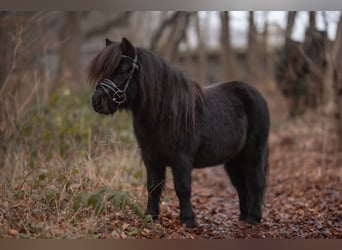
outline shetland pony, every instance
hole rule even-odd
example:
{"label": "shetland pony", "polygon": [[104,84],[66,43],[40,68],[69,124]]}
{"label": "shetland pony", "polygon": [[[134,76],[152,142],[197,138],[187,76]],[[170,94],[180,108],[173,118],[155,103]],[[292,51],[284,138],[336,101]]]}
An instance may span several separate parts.
{"label": "shetland pony", "polygon": [[240,214],[239,219],[252,224],[259,223],[261,219],[263,198],[265,190],[268,165],[268,140],[270,125],[270,118],[266,101],[256,89],[246,83],[238,81],[226,82],[203,88],[197,83],[187,77],[178,69],[159,56],[143,48],[136,48],[124,37],[121,42],[112,42],[106,38],[106,47],[96,55],[90,64],[88,74],[90,83],[97,85],[92,98],[92,105],[95,111],[102,114],[113,114],[119,109],[126,109],[132,111],[134,132],[141,151],[141,155],[147,172],[147,182],[148,198],[146,214],[151,215],[153,219],[157,219],[159,215],[159,205],[165,179],[165,171],[167,166],[172,169],[176,194],[179,200],[180,212],[180,223],[190,227],[195,227],[195,218],[191,203],[191,169],[223,164],[225,169],[238,193]]}

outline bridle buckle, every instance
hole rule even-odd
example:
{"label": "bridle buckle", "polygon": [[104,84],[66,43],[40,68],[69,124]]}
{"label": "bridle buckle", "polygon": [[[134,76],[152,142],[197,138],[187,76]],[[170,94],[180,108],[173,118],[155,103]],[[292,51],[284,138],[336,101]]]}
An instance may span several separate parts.
{"label": "bridle buckle", "polygon": [[126,93],[121,90],[118,90],[114,92],[112,100],[117,104],[120,104],[125,102],[127,97],[126,98]]}

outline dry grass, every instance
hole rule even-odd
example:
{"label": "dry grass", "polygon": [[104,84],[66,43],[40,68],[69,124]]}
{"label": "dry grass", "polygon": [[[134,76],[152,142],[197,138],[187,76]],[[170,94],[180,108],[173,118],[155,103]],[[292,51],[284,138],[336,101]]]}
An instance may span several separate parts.
{"label": "dry grass", "polygon": [[[0,194],[1,205],[0,210],[0,219],[2,226],[0,230],[1,237],[36,238],[61,238],[94,237],[94,233],[110,207],[111,211],[116,209],[122,213],[127,204],[135,201],[139,194],[127,194],[123,192],[142,186],[144,182],[144,176],[137,150],[118,149],[110,152],[106,151],[94,157],[90,156],[88,152],[79,152],[70,159],[64,159],[57,154],[52,156],[49,160],[44,160],[44,156],[38,156],[39,160],[35,168],[29,168],[30,156],[20,149],[16,152],[9,152],[2,168],[2,174],[0,182],[1,189]],[[116,207],[113,203],[117,202]]]}
{"label": "dry grass", "polygon": [[0,232],[1,238],[13,237],[20,238],[96,238],[102,227],[110,226],[118,217],[125,218],[127,213],[134,217],[127,219],[144,221],[140,197],[143,190],[141,188],[145,182],[145,177],[137,150],[133,148],[132,150],[120,149],[102,152],[95,157],[91,157],[88,152],[79,152],[70,159],[64,159],[57,154],[52,156],[49,160],[44,160],[44,156],[38,156],[41,160],[36,164],[40,167],[32,168],[28,167],[29,156],[22,150],[10,153],[15,157],[8,156],[2,169],[0,196],[1,203],[0,208],[0,221],[2,225]]}
{"label": "dry grass", "polygon": [[[62,88],[52,95],[49,106],[45,108],[33,106],[26,116],[20,120],[12,116],[7,117],[6,132],[2,133],[0,160],[1,165],[0,194],[0,238],[97,238],[103,228],[110,228],[113,235],[105,236],[117,238],[121,232],[121,227],[115,228],[113,223],[120,218],[121,225],[127,225],[126,221],[140,221],[140,225],[145,225],[146,219],[143,215],[141,195],[146,178],[137,147],[133,139],[130,116],[126,113],[116,114],[115,119],[96,115],[89,106],[85,106],[89,97],[89,91],[81,95],[71,93],[68,89]],[[125,219],[127,214],[131,216]]]}

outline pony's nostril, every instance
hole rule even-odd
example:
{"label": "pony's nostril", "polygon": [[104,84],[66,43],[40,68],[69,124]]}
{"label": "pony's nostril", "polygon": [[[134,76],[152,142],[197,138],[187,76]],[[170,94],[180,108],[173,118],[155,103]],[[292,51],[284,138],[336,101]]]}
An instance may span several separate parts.
{"label": "pony's nostril", "polygon": [[101,98],[101,105],[104,107],[106,107],[108,103],[106,98]]}
{"label": "pony's nostril", "polygon": [[95,111],[103,114],[107,114],[112,112],[112,109],[109,104],[109,98],[108,100],[107,96],[101,95],[99,96],[94,96],[93,99],[93,107]]}
{"label": "pony's nostril", "polygon": [[100,96],[93,98],[93,104],[96,104],[94,105],[99,106],[105,104],[105,98]]}
{"label": "pony's nostril", "polygon": [[99,106],[100,105],[102,104],[102,99],[100,98],[98,98],[95,103]]}

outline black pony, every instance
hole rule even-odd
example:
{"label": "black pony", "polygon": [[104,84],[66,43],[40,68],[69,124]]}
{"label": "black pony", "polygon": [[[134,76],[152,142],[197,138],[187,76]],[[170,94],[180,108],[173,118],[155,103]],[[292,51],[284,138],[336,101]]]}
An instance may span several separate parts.
{"label": "black pony", "polygon": [[195,218],[190,200],[191,196],[191,169],[223,164],[233,184],[237,190],[239,198],[240,215],[239,219],[254,224],[260,222],[263,199],[265,189],[268,164],[268,140],[270,121],[267,105],[260,93],[253,87],[243,82],[236,81],[221,83],[202,89],[199,84],[185,76],[181,71],[169,64],[163,59],[150,51],[140,48],[136,48],[124,37],[121,42],[112,42],[106,38],[106,46],[92,61],[89,67],[89,80],[97,85],[96,90],[92,98],[92,104],[95,111],[104,114],[113,114],[118,109],[130,109],[133,115],[134,131],[147,172],[148,203],[146,213],[157,219],[159,214],[159,203],[165,180],[165,171],[167,166],[171,167],[174,178],[174,184],[180,207],[180,222],[189,227],[193,227],[195,223]]}

